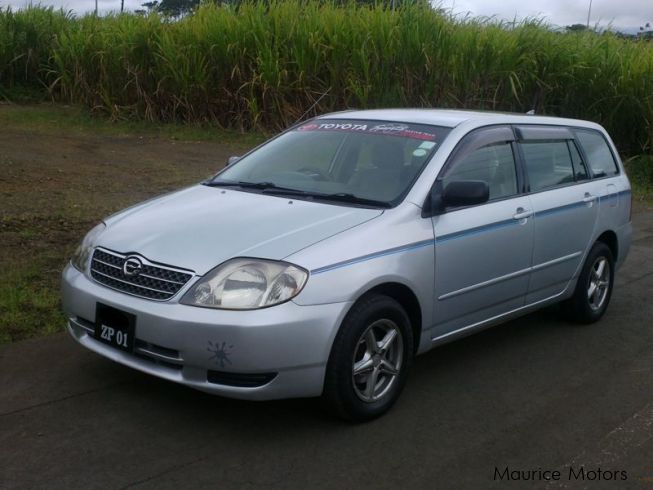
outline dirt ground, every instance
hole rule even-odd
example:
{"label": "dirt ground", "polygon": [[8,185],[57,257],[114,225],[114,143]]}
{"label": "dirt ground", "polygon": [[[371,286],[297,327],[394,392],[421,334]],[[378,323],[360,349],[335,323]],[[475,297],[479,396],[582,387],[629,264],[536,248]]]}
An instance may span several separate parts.
{"label": "dirt ground", "polygon": [[62,330],[63,326],[58,307],[58,284],[60,272],[84,233],[103,217],[147,198],[197,182],[219,170],[230,155],[243,153],[246,147],[233,141],[231,136],[228,143],[218,141],[184,141],[156,135],[93,134],[92,130],[79,131],[66,125],[59,128],[13,124],[2,117],[5,107],[0,106],[0,343]]}

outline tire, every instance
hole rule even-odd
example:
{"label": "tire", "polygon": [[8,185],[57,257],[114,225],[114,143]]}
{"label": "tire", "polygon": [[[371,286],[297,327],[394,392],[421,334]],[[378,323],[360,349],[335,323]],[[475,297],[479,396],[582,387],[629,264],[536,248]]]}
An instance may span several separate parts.
{"label": "tire", "polygon": [[[399,303],[388,296],[374,294],[364,297],[355,304],[347,315],[334,341],[327,366],[323,397],[330,409],[343,418],[355,422],[362,422],[374,419],[388,411],[397,400],[405,384],[413,356],[413,336],[409,317]],[[354,374],[354,368],[359,372]]]}
{"label": "tire", "polygon": [[607,308],[611,297],[615,275],[613,255],[609,247],[604,242],[596,242],[588,254],[580,274],[573,296],[563,303],[563,310],[570,319],[578,323],[589,324],[600,320]]}

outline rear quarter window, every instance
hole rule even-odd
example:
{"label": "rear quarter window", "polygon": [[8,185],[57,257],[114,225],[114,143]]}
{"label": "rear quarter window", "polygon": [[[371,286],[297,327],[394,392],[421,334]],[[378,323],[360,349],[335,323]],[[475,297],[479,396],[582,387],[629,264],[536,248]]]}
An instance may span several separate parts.
{"label": "rear quarter window", "polygon": [[597,178],[613,176],[619,174],[619,169],[612,153],[603,135],[597,131],[578,129],[575,131],[577,140],[580,142],[586,155],[593,177]]}

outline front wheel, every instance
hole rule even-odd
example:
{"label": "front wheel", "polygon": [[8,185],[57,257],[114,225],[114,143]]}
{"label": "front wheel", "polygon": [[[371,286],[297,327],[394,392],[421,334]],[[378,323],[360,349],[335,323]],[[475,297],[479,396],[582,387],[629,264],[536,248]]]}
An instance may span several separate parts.
{"label": "front wheel", "polygon": [[579,276],[574,295],[564,303],[564,309],[570,318],[580,323],[593,323],[599,320],[606,311],[611,297],[614,281],[614,259],[610,249],[604,242],[596,242],[589,253]]}
{"label": "front wheel", "polygon": [[409,317],[398,302],[389,297],[381,295],[372,295],[365,298],[355,305],[344,320],[333,345],[327,368],[323,398],[339,415],[349,420],[361,422],[378,417],[390,409],[402,391],[413,356],[413,338]]}

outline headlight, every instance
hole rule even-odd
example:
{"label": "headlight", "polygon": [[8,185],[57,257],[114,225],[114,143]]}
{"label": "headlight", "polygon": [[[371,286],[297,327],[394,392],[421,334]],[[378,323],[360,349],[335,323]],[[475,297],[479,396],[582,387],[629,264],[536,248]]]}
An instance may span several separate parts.
{"label": "headlight", "polygon": [[283,262],[258,259],[237,258],[226,262],[211,271],[185,294],[181,302],[188,305],[225,309],[245,310],[262,308],[282,303],[291,299],[301,291],[308,277],[307,271],[291,264]]}
{"label": "headlight", "polygon": [[95,245],[95,241],[99,235],[103,232],[106,227],[105,223],[100,223],[89,231],[75,251],[71,259],[71,262],[75,268],[82,272],[86,271],[92,250]]}

